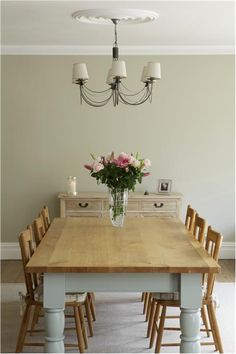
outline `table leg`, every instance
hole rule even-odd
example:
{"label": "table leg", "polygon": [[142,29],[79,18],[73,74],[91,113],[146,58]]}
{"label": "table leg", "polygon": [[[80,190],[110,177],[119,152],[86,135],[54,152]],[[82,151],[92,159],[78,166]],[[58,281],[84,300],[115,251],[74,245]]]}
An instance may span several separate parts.
{"label": "table leg", "polygon": [[181,337],[180,353],[201,353],[200,338],[200,327],[201,323],[200,312],[202,298],[201,291],[201,274],[181,274],[181,282],[180,286],[181,292],[181,312],[180,319]]}
{"label": "table leg", "polygon": [[64,328],[64,310],[63,308],[59,309],[50,309],[46,308],[45,311],[45,334],[46,332],[45,339],[45,353],[64,353],[64,334],[63,336]]}
{"label": "table leg", "polygon": [[65,323],[64,316],[65,290],[65,279],[64,274],[52,273],[44,273],[44,306],[45,314],[44,318],[45,322],[45,344],[44,353],[64,353],[64,321]]}

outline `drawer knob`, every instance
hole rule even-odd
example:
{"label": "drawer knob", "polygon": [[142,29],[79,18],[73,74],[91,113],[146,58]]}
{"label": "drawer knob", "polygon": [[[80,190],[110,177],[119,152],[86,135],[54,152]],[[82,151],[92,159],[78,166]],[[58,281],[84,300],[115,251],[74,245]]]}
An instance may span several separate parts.
{"label": "drawer knob", "polygon": [[160,208],[164,206],[164,203],[160,203],[159,205],[156,203],[154,203],[155,208]]}
{"label": "drawer knob", "polygon": [[88,203],[79,203],[79,205],[78,203],[79,207],[84,208],[88,207]]}

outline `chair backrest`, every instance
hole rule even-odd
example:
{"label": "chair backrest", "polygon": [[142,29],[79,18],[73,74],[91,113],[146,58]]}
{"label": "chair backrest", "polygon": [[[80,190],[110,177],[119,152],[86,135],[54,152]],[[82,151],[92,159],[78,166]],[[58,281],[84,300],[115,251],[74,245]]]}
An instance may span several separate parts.
{"label": "chair backrest", "polygon": [[44,219],[40,216],[34,220],[33,223],[34,232],[36,247],[37,245],[37,248],[40,243],[45,234],[45,230],[43,220]]}
{"label": "chair backrest", "polygon": [[41,214],[43,219],[45,231],[47,231],[49,228],[51,223],[50,221],[49,210],[47,206],[44,206],[42,210],[41,209]]}
{"label": "chair backrest", "polygon": [[[213,230],[212,229],[210,225],[208,228],[205,246],[205,248],[208,254],[212,256],[215,261],[218,262],[221,247],[223,238],[223,236],[219,233]],[[208,298],[212,295],[215,279],[215,274],[205,274],[205,280],[207,284],[206,293],[206,298]]]}
{"label": "chair backrest", "polygon": [[25,229],[19,236],[19,243],[21,251],[22,261],[24,273],[25,281],[27,292],[27,296],[29,296],[33,301],[34,297],[34,290],[38,285],[38,280],[36,275],[31,273],[26,273],[26,265],[30,259],[34,252],[33,243],[32,230],[30,229]]}
{"label": "chair backrest", "polygon": [[186,228],[191,232],[193,233],[194,226],[196,214],[196,211],[189,205],[188,205],[186,213],[185,224]]}
{"label": "chair backrest", "polygon": [[194,237],[202,246],[203,244],[207,226],[206,220],[198,216],[200,215],[196,214],[195,219],[194,227],[193,232]]}

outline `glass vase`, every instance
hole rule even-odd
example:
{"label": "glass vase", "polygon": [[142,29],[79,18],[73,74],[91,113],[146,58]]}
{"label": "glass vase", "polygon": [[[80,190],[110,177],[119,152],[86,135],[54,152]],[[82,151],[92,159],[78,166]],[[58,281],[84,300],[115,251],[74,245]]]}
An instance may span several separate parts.
{"label": "glass vase", "polygon": [[109,209],[110,219],[113,226],[118,227],[122,227],[124,223],[125,216],[128,199],[128,189],[123,190],[119,189],[109,189]]}

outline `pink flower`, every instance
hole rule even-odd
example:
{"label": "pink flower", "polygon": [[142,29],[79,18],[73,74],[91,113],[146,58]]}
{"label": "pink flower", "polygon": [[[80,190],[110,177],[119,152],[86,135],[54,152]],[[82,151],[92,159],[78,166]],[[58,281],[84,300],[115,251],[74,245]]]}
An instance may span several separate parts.
{"label": "pink flower", "polygon": [[130,164],[131,156],[123,152],[118,156],[118,158],[115,163],[116,163],[118,167],[124,168],[128,166]]}
{"label": "pink flower", "polygon": [[84,167],[89,170],[92,170],[93,169],[93,165],[91,165],[85,164]]}
{"label": "pink flower", "polygon": [[143,176],[145,177],[150,175],[150,172],[147,172],[143,173]]}
{"label": "pink flower", "polygon": [[104,165],[98,162],[95,162],[93,165],[93,172],[98,172],[103,169],[104,169]]}

